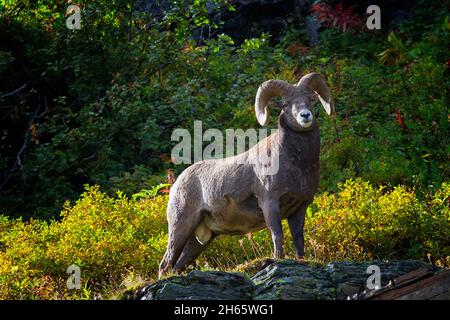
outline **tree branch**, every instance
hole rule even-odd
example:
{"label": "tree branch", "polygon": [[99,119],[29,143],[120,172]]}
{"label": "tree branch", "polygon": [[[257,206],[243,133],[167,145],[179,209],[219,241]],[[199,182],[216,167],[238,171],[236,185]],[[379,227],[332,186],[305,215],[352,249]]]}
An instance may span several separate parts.
{"label": "tree branch", "polygon": [[17,89],[9,93],[8,93],[1,95],[1,98],[12,96],[19,92],[27,87],[30,82],[29,80],[28,82],[27,82]]}

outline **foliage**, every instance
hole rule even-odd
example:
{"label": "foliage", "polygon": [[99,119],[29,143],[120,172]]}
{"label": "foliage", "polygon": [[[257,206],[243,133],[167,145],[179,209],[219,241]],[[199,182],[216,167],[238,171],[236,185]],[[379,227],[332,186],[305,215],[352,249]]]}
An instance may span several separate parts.
{"label": "foliage", "polygon": [[[0,200],[4,212],[13,215],[52,219],[67,199],[76,199],[84,183],[97,184],[112,196],[118,189],[130,195],[164,182],[165,170],[175,168],[178,174],[184,167],[174,167],[167,159],[173,145],[171,134],[176,127],[192,129],[193,121],[201,118],[204,128],[250,128],[256,125],[252,104],[257,86],[267,78],[282,78],[295,83],[301,75],[311,71],[323,72],[329,80],[337,106],[336,122],[319,115],[322,131],[322,174],[321,191],[336,191],[337,182],[349,178],[362,177],[374,183],[394,185],[400,183],[417,187],[418,192],[432,184],[436,186],[448,178],[449,141],[448,100],[448,19],[444,10],[431,6],[417,9],[415,24],[406,21],[388,35],[373,32],[343,33],[332,27],[320,33],[321,43],[313,48],[305,45],[307,40],[301,28],[292,26],[278,45],[269,45],[270,35],[249,39],[238,45],[228,35],[205,36],[218,28],[217,21],[210,21],[203,1],[179,2],[160,18],[133,11],[128,0],[79,2],[83,9],[82,29],[74,31],[66,29],[64,18],[66,6],[61,2],[37,2],[15,6],[13,1],[4,2],[7,9],[0,20],[0,71],[4,80],[0,85],[0,92],[11,93],[25,84],[25,88],[14,94],[0,98],[0,107],[7,112],[1,119]],[[338,20],[351,15],[351,9],[338,6],[331,11]],[[230,6],[223,2],[217,4],[225,9]],[[272,112],[272,127],[277,124]],[[416,24],[424,30],[417,33]]]}
{"label": "foliage", "polygon": [[316,3],[311,6],[311,12],[318,20],[320,22],[324,24],[329,28],[335,28],[343,32],[350,30],[355,30],[362,29],[363,24],[362,19],[358,14],[354,12],[355,5],[347,7],[344,7],[342,3],[337,4],[333,7],[326,3]]}
{"label": "foliage", "polygon": [[[108,197],[96,187],[87,187],[81,198],[72,206],[68,202],[61,214],[61,220],[47,223],[39,220],[31,220],[24,223],[21,219],[11,220],[1,217],[0,283],[0,298],[58,299],[65,298],[94,298],[91,293],[116,286],[119,288],[123,279],[131,273],[154,273],[165,249],[167,226],[165,212],[167,196],[158,196],[137,201],[127,199],[120,191],[115,198]],[[85,291],[69,291],[66,286],[66,269],[73,264],[79,266],[82,271],[81,275]],[[55,287],[49,292],[45,291],[49,281]],[[46,283],[40,283],[41,279],[47,279]]]}
{"label": "foliage", "polygon": [[[450,213],[449,208],[450,186],[447,182],[425,203],[421,202],[415,195],[414,191],[400,185],[387,192],[384,185],[377,188],[360,179],[355,180],[348,180],[344,183],[339,185],[339,193],[331,194],[325,193],[315,199],[314,206],[309,213],[309,220],[307,224],[307,233],[314,257],[319,260],[335,260],[390,259],[399,257],[410,258],[422,258],[429,254],[435,259],[447,258],[450,253],[448,245],[450,241]],[[442,259],[441,264],[449,263]]]}
{"label": "foliage", "polygon": [[[137,14],[130,19],[123,13],[129,1],[102,1],[83,4],[82,29],[75,31],[67,30],[61,17],[32,23],[51,23],[50,29],[26,23],[33,11],[21,11],[15,18],[3,20],[6,30],[2,36],[15,43],[0,55],[5,74],[17,73],[19,78],[32,76],[30,91],[24,96],[14,96],[2,101],[9,112],[4,119],[2,146],[4,157],[0,163],[2,183],[0,198],[6,211],[24,216],[49,217],[63,205],[64,199],[73,199],[81,192],[83,183],[97,183],[112,194],[119,189],[130,194],[153,185],[153,181],[169,166],[160,159],[170,153],[172,144],[170,139],[173,129],[182,125],[190,128],[196,119],[204,119],[204,126],[221,128],[244,111],[248,114],[250,97],[258,83],[265,78],[264,73],[274,68],[267,67],[276,64],[276,59],[265,59],[269,44],[266,36],[246,41],[242,46],[235,47],[233,41],[225,35],[203,40],[204,46],[198,46],[190,37],[202,23],[196,20],[205,15],[204,1],[197,1],[190,7],[171,8],[166,19],[155,21],[150,17]],[[9,77],[11,89],[20,85],[19,80]],[[33,10],[53,10],[52,6],[42,4]],[[65,8],[59,5],[57,14]],[[147,29],[148,22],[155,25]],[[192,18],[195,26],[190,24]]]}
{"label": "foliage", "polygon": [[[158,264],[164,252],[167,239],[166,207],[167,196],[146,197],[139,200],[129,199],[119,192],[114,198],[99,191],[99,186],[87,187],[85,192],[75,204],[66,203],[59,221],[44,222],[39,220],[24,221],[0,216],[0,298],[39,299],[91,299],[95,297],[109,298],[115,292],[126,289],[126,280],[140,275],[147,280],[156,278]],[[420,201],[411,190],[404,186],[398,186],[389,191],[385,186],[375,187],[358,178],[339,185],[339,194],[325,193],[316,197],[306,219],[306,258],[315,261],[410,258],[423,259],[427,257],[439,265],[449,265],[450,244],[450,184],[446,183],[424,202]],[[219,236],[197,261],[198,266],[202,268],[238,269],[247,261],[270,256],[272,246],[270,236],[266,229],[246,236]],[[66,286],[66,268],[74,263],[81,268],[82,290],[68,290]],[[284,220],[287,254],[293,257],[293,250],[287,224]]]}

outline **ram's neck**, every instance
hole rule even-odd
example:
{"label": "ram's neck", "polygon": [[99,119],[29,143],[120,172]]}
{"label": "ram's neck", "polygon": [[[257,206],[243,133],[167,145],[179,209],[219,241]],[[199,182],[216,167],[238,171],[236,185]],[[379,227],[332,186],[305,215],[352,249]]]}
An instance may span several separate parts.
{"label": "ram's neck", "polygon": [[304,132],[293,131],[288,125],[283,117],[279,117],[279,138],[280,146],[283,150],[283,153],[286,154],[286,161],[292,165],[297,165],[302,168],[306,169],[312,166],[317,166],[319,160],[320,146],[320,140],[319,129],[316,122],[311,130]]}

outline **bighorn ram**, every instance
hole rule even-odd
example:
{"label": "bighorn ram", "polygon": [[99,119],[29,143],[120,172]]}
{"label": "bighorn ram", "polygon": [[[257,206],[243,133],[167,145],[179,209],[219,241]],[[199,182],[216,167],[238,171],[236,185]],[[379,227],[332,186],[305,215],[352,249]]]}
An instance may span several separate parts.
{"label": "bighorn ram", "polygon": [[[311,108],[318,98],[329,116],[335,113],[330,91],[323,77],[317,73],[310,73],[301,78],[296,86],[282,80],[267,80],[258,89],[255,101],[255,111],[258,122],[263,126],[268,124],[268,103],[271,98],[277,96],[283,97],[287,104],[283,107],[278,119],[278,130],[246,152],[234,157],[201,161],[193,164],[182,173],[172,187],[169,198],[167,216],[169,228],[167,249],[159,268],[160,277],[170,271],[179,272],[192,263],[216,236],[222,234],[241,234],[259,230],[267,226],[270,230],[274,246],[274,258],[283,258],[283,243],[282,220],[287,218],[298,259],[303,259],[304,251],[304,240],[303,231],[306,209],[313,200],[319,181],[319,163],[320,141],[318,124],[312,113]],[[261,150],[269,155],[269,162],[277,161],[278,172],[267,174],[267,164],[260,160]]]}

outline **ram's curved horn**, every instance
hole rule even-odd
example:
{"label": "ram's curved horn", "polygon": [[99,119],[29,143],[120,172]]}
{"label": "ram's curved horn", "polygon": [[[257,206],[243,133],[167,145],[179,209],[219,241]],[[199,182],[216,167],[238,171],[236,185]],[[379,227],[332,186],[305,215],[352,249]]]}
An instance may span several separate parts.
{"label": "ram's curved horn", "polygon": [[306,75],[301,78],[296,87],[300,87],[302,86],[308,88],[316,93],[321,103],[328,115],[334,115],[335,111],[334,104],[332,100],[331,93],[327,85],[324,77],[318,73],[314,72]]}
{"label": "ram's curved horn", "polygon": [[277,96],[283,96],[287,95],[292,94],[294,90],[294,86],[283,80],[275,80],[271,79],[273,80],[268,80],[261,84],[258,89],[255,100],[255,111],[257,119],[260,125],[264,126],[268,124],[269,118],[269,114],[267,106],[268,103],[271,98]]}

